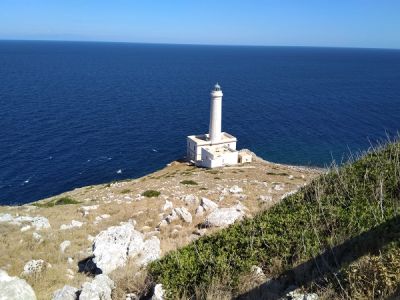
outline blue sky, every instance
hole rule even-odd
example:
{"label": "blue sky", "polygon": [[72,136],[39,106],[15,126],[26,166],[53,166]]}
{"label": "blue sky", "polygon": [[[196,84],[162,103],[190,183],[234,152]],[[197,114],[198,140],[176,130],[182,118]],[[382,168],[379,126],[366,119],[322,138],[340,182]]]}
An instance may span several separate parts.
{"label": "blue sky", "polygon": [[115,41],[157,43],[222,44],[247,45],[275,45],[400,48],[400,0],[217,0],[53,0],[0,0],[0,39],[80,40],[95,41]]}

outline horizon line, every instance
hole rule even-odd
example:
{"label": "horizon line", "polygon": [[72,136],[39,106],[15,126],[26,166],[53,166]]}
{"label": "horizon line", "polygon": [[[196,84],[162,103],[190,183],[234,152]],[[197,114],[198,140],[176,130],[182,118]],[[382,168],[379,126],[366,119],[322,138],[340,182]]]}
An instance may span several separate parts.
{"label": "horizon line", "polygon": [[179,43],[157,42],[143,42],[123,41],[97,40],[61,39],[15,39],[11,38],[3,39],[0,36],[0,42],[14,41],[17,42],[54,42],[91,43],[101,43],[130,44],[153,45],[157,45],[196,46],[205,46],[228,47],[282,47],[305,48],[329,48],[346,49],[350,49],[391,50],[400,50],[400,48],[374,47],[368,47],[346,46],[337,46],[305,45],[283,45],[251,44],[223,44],[201,43]]}

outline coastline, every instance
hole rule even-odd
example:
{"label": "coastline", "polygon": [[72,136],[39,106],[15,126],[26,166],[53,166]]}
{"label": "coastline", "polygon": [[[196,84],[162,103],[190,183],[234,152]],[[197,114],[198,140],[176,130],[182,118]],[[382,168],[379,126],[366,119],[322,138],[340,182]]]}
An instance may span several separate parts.
{"label": "coastline", "polygon": [[[0,223],[5,246],[0,256],[0,269],[7,271],[10,276],[20,276],[25,264],[32,259],[41,259],[53,266],[41,272],[41,280],[28,276],[23,276],[34,289],[39,299],[51,298],[52,293],[66,284],[78,287],[88,280],[88,276],[79,271],[79,263],[93,255],[93,240],[101,232],[113,226],[131,222],[136,230],[146,239],[159,239],[161,256],[171,251],[188,244],[202,235],[207,235],[219,230],[218,226],[200,230],[201,226],[209,214],[207,210],[201,215],[197,214],[197,210],[204,198],[211,200],[218,208],[225,209],[240,207],[244,217],[250,218],[259,212],[272,206],[287,195],[299,189],[323,172],[309,167],[289,166],[266,161],[254,155],[252,163],[244,165],[214,169],[197,168],[186,163],[176,161],[157,171],[142,177],[104,184],[81,187],[55,196],[19,206],[0,206],[0,220],[4,220],[6,215],[11,215],[12,221]],[[178,219],[165,225],[160,226],[175,208],[187,211],[190,215],[190,220]],[[49,224],[49,228],[37,229],[32,222],[22,221],[20,217],[45,218]],[[120,274],[127,271],[123,268],[108,275],[116,282],[118,292]],[[60,252],[60,244],[68,240],[71,244],[64,252]],[[154,197],[145,197],[146,191],[155,191],[161,194]],[[34,239],[40,234],[40,240]]]}

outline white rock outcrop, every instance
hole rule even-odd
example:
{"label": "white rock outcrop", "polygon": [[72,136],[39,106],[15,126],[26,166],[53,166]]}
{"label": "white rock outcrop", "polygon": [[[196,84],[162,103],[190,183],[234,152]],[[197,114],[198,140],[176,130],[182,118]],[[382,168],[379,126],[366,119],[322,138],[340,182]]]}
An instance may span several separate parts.
{"label": "white rock outcrop", "polygon": [[258,199],[263,202],[267,202],[267,203],[272,201],[272,196],[268,195],[260,195]]}
{"label": "white rock outcrop", "polygon": [[192,222],[192,216],[188,210],[184,207],[179,207],[181,208],[176,208],[172,211],[175,211],[176,215],[180,218],[185,222],[190,223]]}
{"label": "white rock outcrop", "polygon": [[60,244],[60,250],[63,254],[67,248],[71,245],[71,242],[68,240],[64,241]]}
{"label": "white rock outcrop", "polygon": [[60,230],[67,230],[69,229],[83,227],[81,226],[85,223],[79,221],[73,220],[72,220],[70,224],[63,224],[60,226]]}
{"label": "white rock outcrop", "polygon": [[203,206],[199,205],[201,206],[198,206],[195,212],[195,216],[198,217],[199,217],[203,216],[204,212],[204,210]]}
{"label": "white rock outcrop", "polygon": [[159,259],[161,254],[160,241],[157,237],[153,236],[151,238],[145,241],[142,249],[141,250],[141,254],[138,261],[139,265],[146,265],[151,262],[157,259]]}
{"label": "white rock outcrop", "polygon": [[52,300],[75,300],[77,299],[77,295],[78,289],[74,287],[67,285],[66,285],[61,289],[57,290],[54,292]]}
{"label": "white rock outcrop", "polygon": [[156,284],[154,288],[154,292],[152,297],[151,300],[164,300],[164,296],[165,292],[162,286],[162,284]]}
{"label": "white rock outcrop", "polygon": [[112,291],[115,286],[114,282],[105,274],[100,274],[95,277],[91,282],[86,282],[82,285],[81,292],[79,296],[79,300],[112,300],[111,295]]}
{"label": "white rock outcrop", "polygon": [[143,234],[135,230],[132,223],[123,223],[122,225],[111,227],[99,233],[95,238],[93,246],[93,261],[99,269],[101,269],[104,274],[108,274],[117,268],[125,265],[129,257],[138,257],[137,261],[138,265],[145,265],[159,257],[161,252],[160,247],[160,242],[158,238],[154,236],[147,240],[144,240]]}
{"label": "white rock outcrop", "polygon": [[201,205],[204,209],[206,211],[212,211],[218,208],[218,204],[217,204],[211,200],[207,198],[203,197],[201,199]]}
{"label": "white rock outcrop", "polygon": [[[19,216],[14,218],[12,215],[7,213],[8,214],[0,214],[0,222],[6,222],[10,224],[17,225],[22,225],[22,223],[30,223],[30,225],[34,227],[36,230],[47,229],[51,227],[49,222],[47,218],[40,216],[30,217],[32,216]],[[26,225],[25,228],[27,228]]]}
{"label": "white rock outcrop", "polygon": [[189,194],[191,195],[186,195],[182,197],[182,199],[185,203],[187,205],[194,205],[198,203],[198,197],[194,195]]}
{"label": "white rock outcrop", "polygon": [[242,193],[243,191],[243,189],[236,185],[235,185],[233,186],[229,189],[229,191],[230,193],[235,194]]}
{"label": "white rock outcrop", "polygon": [[236,221],[242,219],[245,214],[243,210],[237,207],[232,207],[230,208],[220,208],[216,209],[210,213],[207,217],[204,222],[204,226],[209,227],[224,227],[232,224]]}
{"label": "white rock outcrop", "polygon": [[15,277],[8,276],[7,272],[0,270],[0,300],[7,300],[11,299],[16,300],[37,300],[36,296],[32,288],[25,280]]}
{"label": "white rock outcrop", "polygon": [[166,200],[165,204],[163,205],[162,210],[165,211],[173,208],[173,203],[170,201]]}
{"label": "white rock outcrop", "polygon": [[299,290],[295,290],[290,292],[285,295],[286,299],[295,300],[318,300],[318,295],[314,293],[309,293],[311,294],[304,293]]}
{"label": "white rock outcrop", "polygon": [[41,272],[46,268],[46,264],[44,260],[40,259],[38,260],[32,260],[27,262],[24,267],[22,274],[23,275],[27,276],[37,274]]}

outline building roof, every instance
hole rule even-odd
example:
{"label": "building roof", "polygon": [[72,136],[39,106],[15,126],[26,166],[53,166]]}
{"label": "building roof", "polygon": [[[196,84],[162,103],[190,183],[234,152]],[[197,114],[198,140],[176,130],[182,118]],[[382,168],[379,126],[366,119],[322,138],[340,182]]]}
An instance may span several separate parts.
{"label": "building roof", "polygon": [[[211,141],[209,139],[209,134],[204,134],[200,135],[193,135],[186,137],[189,139],[193,141],[198,145],[211,145]],[[222,132],[221,135],[221,139],[219,142],[215,143],[212,144],[214,145],[223,144],[231,142],[235,142],[237,141],[236,137],[233,136],[228,133],[224,132]]]}

